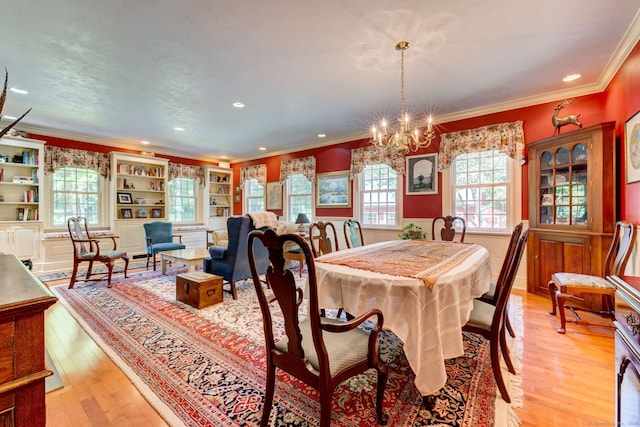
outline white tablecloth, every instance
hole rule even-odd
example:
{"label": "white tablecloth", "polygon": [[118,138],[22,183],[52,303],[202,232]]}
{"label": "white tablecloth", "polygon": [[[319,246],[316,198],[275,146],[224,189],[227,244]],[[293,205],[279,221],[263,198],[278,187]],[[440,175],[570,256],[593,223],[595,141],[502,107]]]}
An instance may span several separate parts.
{"label": "white tablecloth", "polygon": [[[404,350],[409,363],[416,375],[415,384],[422,395],[428,395],[436,392],[445,385],[447,377],[443,360],[463,355],[462,326],[468,321],[472,306],[472,300],[484,294],[490,287],[491,273],[489,252],[481,247],[462,263],[439,277],[430,291],[420,279],[378,273],[322,262],[322,257],[315,259],[320,307],[329,308],[343,307],[351,314],[358,315],[372,308],[380,308],[384,316],[384,328],[393,331],[404,343]],[[384,242],[363,247],[348,249],[349,253],[385,245]]]}

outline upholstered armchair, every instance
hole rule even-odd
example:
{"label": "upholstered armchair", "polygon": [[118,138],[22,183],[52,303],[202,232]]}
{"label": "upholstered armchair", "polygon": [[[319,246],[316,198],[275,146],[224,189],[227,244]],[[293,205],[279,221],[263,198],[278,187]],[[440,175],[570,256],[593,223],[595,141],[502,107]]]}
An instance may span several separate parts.
{"label": "upholstered armchair", "polygon": [[[228,218],[227,225],[228,242],[227,246],[218,246],[214,245],[209,247],[210,259],[205,259],[203,267],[205,272],[217,275],[223,277],[224,281],[229,283],[233,299],[237,299],[236,282],[251,278],[251,273],[248,258],[247,242],[249,232],[255,229],[252,221],[250,217],[246,216],[232,217]],[[255,251],[258,270],[261,275],[265,273],[269,263],[268,252],[257,240]]]}
{"label": "upholstered armchair", "polygon": [[[182,242],[182,236],[172,234],[172,223],[168,222],[157,221],[143,224],[146,238],[146,246],[147,258],[146,267],[148,270],[150,257],[153,257],[153,270],[156,271],[156,254],[160,252],[174,250],[184,249],[187,247]],[[178,238],[178,243],[173,239]]]}

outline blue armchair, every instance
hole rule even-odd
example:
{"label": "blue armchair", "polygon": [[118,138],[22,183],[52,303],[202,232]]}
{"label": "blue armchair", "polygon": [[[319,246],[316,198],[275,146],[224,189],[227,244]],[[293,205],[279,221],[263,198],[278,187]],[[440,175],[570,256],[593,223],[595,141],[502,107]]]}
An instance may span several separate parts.
{"label": "blue armchair", "polygon": [[[248,251],[248,234],[255,228],[249,216],[231,217],[227,219],[228,247],[216,246],[209,246],[210,259],[205,259],[203,267],[205,272],[222,276],[224,280],[230,284],[231,291],[233,299],[237,299],[237,295],[235,283],[239,281],[252,278],[249,264]],[[258,239],[254,240],[256,263],[259,274],[264,274],[269,264],[268,251]]]}
{"label": "blue armchair", "polygon": [[[147,260],[146,267],[148,271],[150,257],[153,256],[153,270],[156,271],[156,254],[159,252],[174,250],[185,249],[186,247],[182,242],[182,236],[172,234],[172,223],[168,222],[157,221],[143,224],[146,238],[146,244]],[[173,241],[177,236],[178,242]]]}

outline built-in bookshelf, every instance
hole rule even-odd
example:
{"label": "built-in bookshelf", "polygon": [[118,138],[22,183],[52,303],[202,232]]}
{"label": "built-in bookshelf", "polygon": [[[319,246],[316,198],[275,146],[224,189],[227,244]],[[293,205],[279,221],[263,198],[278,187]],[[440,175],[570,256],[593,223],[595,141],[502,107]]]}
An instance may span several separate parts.
{"label": "built-in bookshelf", "polygon": [[40,185],[42,178],[43,152],[44,142],[22,138],[5,138],[0,141],[0,221],[39,221],[40,207]]}
{"label": "built-in bookshelf", "polygon": [[168,163],[166,159],[138,155],[112,152],[112,181],[115,185],[114,197],[115,201],[115,207],[114,218],[118,220],[128,220],[150,218],[161,220],[166,219],[166,198]]}
{"label": "built-in bookshelf", "polygon": [[231,169],[217,166],[207,166],[205,178],[206,178],[205,195],[208,196],[205,214],[205,219],[209,218],[207,226],[211,229],[219,229],[226,228],[226,220],[231,215],[232,207],[232,187],[233,177]]}

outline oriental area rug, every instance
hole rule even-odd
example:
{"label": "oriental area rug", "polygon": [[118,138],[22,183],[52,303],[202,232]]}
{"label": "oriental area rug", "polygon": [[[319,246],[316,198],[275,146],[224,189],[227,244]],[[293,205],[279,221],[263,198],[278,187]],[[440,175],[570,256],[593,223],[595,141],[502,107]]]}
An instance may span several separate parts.
{"label": "oriental area rug", "polygon": [[[100,283],[77,283],[71,291],[64,285],[51,288],[63,305],[129,378],[166,421],[173,426],[254,426],[260,423],[265,383],[265,353],[261,315],[252,281],[240,282],[237,287],[238,299],[234,302],[226,292],[223,303],[197,310],[175,300],[175,276],[150,271],[115,280],[111,289]],[[391,332],[383,332],[381,342],[381,354],[390,369],[383,407],[389,416],[389,426],[518,426],[518,421],[508,405],[499,397],[491,368],[488,342],[478,336],[464,333],[465,355],[447,362],[448,383],[436,396],[433,410],[427,410],[421,405],[422,399],[413,382],[414,375],[403,353],[401,341]],[[316,426],[319,421],[319,399],[315,390],[278,370],[274,403],[269,424],[275,426]],[[331,426],[375,426],[375,403],[376,373],[370,370],[339,385],[334,394]],[[510,347],[517,366],[519,349],[516,342]],[[523,324],[521,315],[512,318],[514,326]],[[519,394],[512,383],[512,399]],[[522,305],[517,296],[511,305]],[[516,332],[522,336],[520,327]]]}

